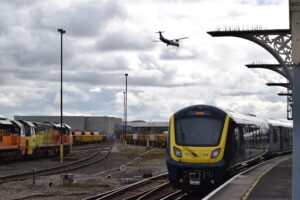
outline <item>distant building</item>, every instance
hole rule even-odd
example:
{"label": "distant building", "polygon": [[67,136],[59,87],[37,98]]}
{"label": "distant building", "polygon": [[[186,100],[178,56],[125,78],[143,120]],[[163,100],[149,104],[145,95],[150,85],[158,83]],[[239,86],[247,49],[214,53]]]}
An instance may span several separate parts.
{"label": "distant building", "polygon": [[[122,119],[120,118],[104,116],[63,116],[63,122],[71,126],[72,130],[85,131],[98,131],[105,134],[114,134],[115,130],[117,126],[122,124]],[[23,120],[39,122],[55,122],[60,123],[60,116],[14,116],[15,121],[16,120]]]}
{"label": "distant building", "polygon": [[152,134],[150,133],[160,134],[164,132],[168,131],[168,127],[169,123],[167,122],[155,122],[137,121],[132,121],[127,123],[128,129],[131,133],[137,133]]}

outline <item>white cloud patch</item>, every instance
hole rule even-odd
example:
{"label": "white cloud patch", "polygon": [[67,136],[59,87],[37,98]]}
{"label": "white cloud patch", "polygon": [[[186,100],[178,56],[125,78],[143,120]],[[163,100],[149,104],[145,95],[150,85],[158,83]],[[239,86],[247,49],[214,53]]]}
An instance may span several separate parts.
{"label": "white cloud patch", "polygon": [[101,88],[97,87],[90,89],[90,92],[100,93],[101,92]]}

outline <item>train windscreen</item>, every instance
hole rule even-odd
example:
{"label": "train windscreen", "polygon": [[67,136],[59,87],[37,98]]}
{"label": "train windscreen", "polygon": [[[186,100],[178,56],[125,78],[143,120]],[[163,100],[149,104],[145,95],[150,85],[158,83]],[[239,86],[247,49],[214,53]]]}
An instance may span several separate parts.
{"label": "train windscreen", "polygon": [[176,119],[176,142],[178,145],[193,146],[214,146],[218,145],[219,140],[222,130],[223,125],[223,121],[219,119],[213,118],[194,117],[192,118],[182,118]]}

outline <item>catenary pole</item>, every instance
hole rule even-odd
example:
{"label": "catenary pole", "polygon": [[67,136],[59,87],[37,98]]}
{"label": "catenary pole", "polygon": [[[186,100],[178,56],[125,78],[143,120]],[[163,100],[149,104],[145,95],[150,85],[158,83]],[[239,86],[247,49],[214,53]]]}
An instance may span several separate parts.
{"label": "catenary pole", "polygon": [[127,81],[128,73],[126,73],[125,76],[126,80],[125,81],[125,137],[126,139],[127,131]]}

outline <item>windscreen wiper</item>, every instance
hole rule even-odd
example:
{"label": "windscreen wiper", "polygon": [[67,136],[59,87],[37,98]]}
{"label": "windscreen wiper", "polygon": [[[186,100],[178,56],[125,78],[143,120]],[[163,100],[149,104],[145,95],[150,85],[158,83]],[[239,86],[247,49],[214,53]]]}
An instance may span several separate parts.
{"label": "windscreen wiper", "polygon": [[[192,150],[188,147],[184,145],[182,145],[185,149],[191,153],[191,154],[195,157],[199,156]],[[185,133],[184,133],[181,125],[180,123],[180,127],[182,139],[182,143],[185,144],[185,138],[184,140],[185,136]]]}

